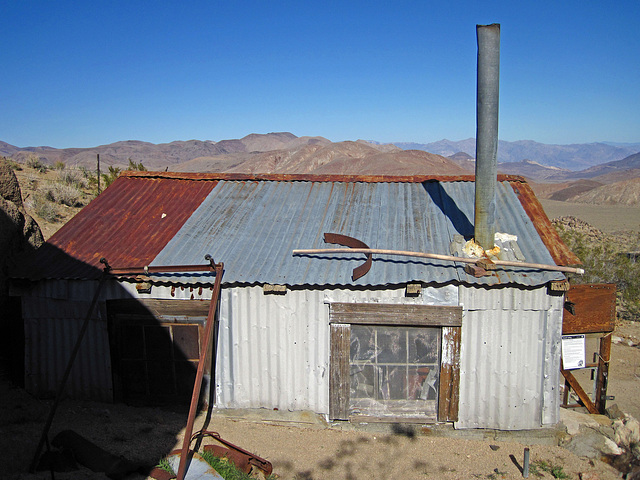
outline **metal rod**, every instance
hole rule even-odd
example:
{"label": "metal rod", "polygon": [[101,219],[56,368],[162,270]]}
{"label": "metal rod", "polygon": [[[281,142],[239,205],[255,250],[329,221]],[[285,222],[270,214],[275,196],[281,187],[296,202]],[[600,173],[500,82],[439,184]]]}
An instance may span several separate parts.
{"label": "metal rod", "polygon": [[187,460],[198,403],[201,388],[205,362],[212,333],[217,306],[224,267],[223,263],[215,264],[215,281],[208,313],[204,335],[204,339],[201,351],[195,382],[192,395],[187,425],[186,424],[177,477],[176,480],[184,480],[187,468]]}
{"label": "metal rod", "polygon": [[529,474],[530,452],[528,447],[525,447],[524,450],[523,472],[523,478],[529,478]]}
{"label": "metal rod", "polygon": [[155,266],[133,267],[114,267],[109,271],[113,275],[142,275],[156,273],[185,272],[211,271],[211,266],[207,264],[204,265],[187,265],[165,266]]}
{"label": "metal rod", "polygon": [[498,126],[499,94],[500,41],[500,24],[476,25],[478,50],[477,59],[477,117],[475,179],[475,207],[474,230],[475,240],[486,250],[494,247],[495,224],[497,168]]}
{"label": "metal rod", "polygon": [[[429,253],[379,249],[368,249],[352,248],[348,249],[342,248],[334,249],[303,249],[293,250],[292,255],[342,254],[350,254],[354,253],[373,254],[381,254],[388,255],[417,257],[474,264],[487,258],[481,258],[477,259]],[[511,261],[499,260],[491,260],[495,265],[521,267],[555,271],[580,274],[584,274],[584,270],[580,268],[552,265],[533,263]]]}
{"label": "metal rod", "polygon": [[37,467],[40,454],[43,446],[46,440],[54,417],[60,402],[63,391],[68,379],[82,342],[84,336],[88,327],[100,295],[104,283],[107,277],[106,269],[100,279],[82,326],[71,354],[65,371],[62,378],[59,383],[55,399],[44,427],[29,470],[33,473]]}

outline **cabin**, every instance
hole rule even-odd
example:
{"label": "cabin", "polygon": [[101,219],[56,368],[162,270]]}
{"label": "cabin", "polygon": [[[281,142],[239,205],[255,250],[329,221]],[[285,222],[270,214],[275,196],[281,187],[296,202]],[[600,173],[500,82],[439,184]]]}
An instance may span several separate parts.
{"label": "cabin", "polygon": [[[205,368],[207,395],[212,408],[272,409],[315,412],[335,421],[450,422],[457,428],[533,429],[554,425],[559,421],[562,318],[566,281],[564,272],[529,266],[501,266],[478,273],[461,260],[469,256],[465,245],[474,235],[474,176],[418,176],[260,175],[153,172],[126,172],[48,240],[13,277],[12,294],[19,297],[25,336],[24,387],[35,396],[53,395],[88,311],[93,311],[64,394],[72,397],[135,403],[189,401],[216,276],[208,269],[171,268],[207,264],[206,256],[224,264],[212,342]],[[529,186],[521,177],[498,175],[495,198],[495,259],[554,266],[579,264],[558,236]],[[458,256],[461,261],[373,253],[368,270],[362,267],[367,255],[347,252],[294,255],[294,250],[336,248],[329,233],[357,240],[369,248]],[[105,273],[104,258],[114,273]],[[131,267],[136,273],[115,274]]]}

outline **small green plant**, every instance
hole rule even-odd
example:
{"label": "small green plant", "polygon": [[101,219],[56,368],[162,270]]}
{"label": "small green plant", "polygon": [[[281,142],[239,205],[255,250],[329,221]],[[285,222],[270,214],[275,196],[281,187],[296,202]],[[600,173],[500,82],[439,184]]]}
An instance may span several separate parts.
{"label": "small green plant", "polygon": [[128,158],[129,166],[128,164],[127,171],[147,171],[147,168],[141,163],[143,162],[136,163],[130,158]]}
{"label": "small green plant", "polygon": [[[209,452],[203,451],[199,453],[205,461],[210,465],[226,480],[256,480],[251,476],[241,471],[226,459],[218,457]],[[274,480],[277,478],[273,473],[266,478],[266,480]]]}
{"label": "small green plant", "polygon": [[168,472],[172,475],[176,475],[168,459],[166,457],[162,459],[161,459],[159,463],[156,466],[156,467]]}
{"label": "small green plant", "polygon": [[120,174],[121,170],[119,167],[109,166],[108,168],[108,172],[101,175],[103,184],[104,184],[103,188],[106,188],[114,182]]}
{"label": "small green plant", "polygon": [[53,166],[53,169],[58,171],[62,171],[65,170],[66,166],[66,165],[64,162],[60,161],[56,161]]}
{"label": "small green plant", "polygon": [[26,163],[27,167],[31,168],[40,172],[41,173],[45,173],[49,170],[48,169],[47,165],[43,163],[39,157],[35,155],[30,155]]}
{"label": "small green plant", "polygon": [[568,474],[564,472],[563,467],[543,460],[539,460],[530,463],[530,472],[535,475],[542,477],[544,472],[551,474],[553,478],[562,480],[570,478]]}

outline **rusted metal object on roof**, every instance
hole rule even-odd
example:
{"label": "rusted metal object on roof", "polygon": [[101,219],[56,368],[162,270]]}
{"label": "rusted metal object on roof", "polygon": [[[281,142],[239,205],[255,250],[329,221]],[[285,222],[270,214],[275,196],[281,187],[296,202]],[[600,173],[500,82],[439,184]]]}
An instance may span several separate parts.
{"label": "rusted metal object on roof", "polygon": [[[335,244],[353,248],[360,248],[369,249],[367,244],[357,239],[344,235],[333,233],[324,233],[324,239],[325,243]],[[370,270],[372,263],[372,253],[366,254],[366,261],[361,265],[353,269],[352,278],[354,281],[362,277]]]}
{"label": "rusted metal object on roof", "polygon": [[[311,255],[345,253],[351,252],[356,253],[363,253],[367,255],[369,259],[373,253],[385,255],[416,257],[464,263],[474,265],[471,272],[479,277],[484,275],[491,270],[496,270],[498,266],[520,267],[533,269],[563,272],[579,274],[584,274],[584,270],[580,268],[518,261],[510,261],[495,259],[490,259],[485,256],[477,258],[469,257],[462,257],[424,252],[405,251],[386,249],[374,249],[357,247],[355,245],[364,243],[356,239],[339,234],[340,241],[354,245],[351,249],[303,249],[293,250],[292,255]],[[355,276],[354,280],[360,278]],[[359,267],[358,268],[364,267],[366,264]],[[330,242],[335,243],[343,244],[338,242]]]}

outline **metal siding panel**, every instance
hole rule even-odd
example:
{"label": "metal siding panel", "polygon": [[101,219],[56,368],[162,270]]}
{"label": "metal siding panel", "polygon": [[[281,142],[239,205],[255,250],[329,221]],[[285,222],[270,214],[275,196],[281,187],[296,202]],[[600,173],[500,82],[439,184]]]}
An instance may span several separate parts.
{"label": "metal siding panel", "polygon": [[[89,308],[91,302],[71,302],[29,297],[23,297],[23,315],[25,327],[25,389],[36,396],[49,396],[55,394]],[[77,398],[83,398],[109,402],[113,400],[113,392],[105,304],[100,304],[88,326],[65,388],[65,395]]]}
{"label": "metal siding panel", "polygon": [[464,306],[461,353],[460,416],[455,428],[493,428],[507,430],[530,429],[553,423],[558,414],[558,377],[559,365],[557,324],[561,326],[561,316],[557,310],[561,305],[561,297],[546,298],[546,289],[528,290],[514,289],[492,289],[493,301],[502,296],[493,308],[487,308],[491,299],[482,288],[460,287],[460,299]]}
{"label": "metal siding panel", "polygon": [[328,413],[328,307],[324,305],[318,292],[304,291],[289,292],[285,295],[264,295],[260,287],[223,289],[221,306],[216,377],[216,403],[219,407],[234,408],[275,408],[291,410],[311,410],[321,413]]}
{"label": "metal siding panel", "polygon": [[543,393],[543,404],[542,421],[543,425],[556,425],[560,420],[560,393],[559,388],[561,384],[561,375],[560,371],[561,353],[562,324],[564,301],[564,296],[557,296],[552,298],[552,307],[545,312],[544,353],[544,371],[542,387]]}
{"label": "metal siding panel", "polygon": [[404,289],[370,291],[338,290],[293,290],[284,295],[264,295],[260,287],[240,287],[223,289],[221,300],[218,351],[216,366],[216,405],[221,408],[275,408],[293,410],[309,410],[324,414],[329,414],[329,303],[335,302],[457,305],[457,288],[451,286],[440,289],[428,288],[421,297],[404,298]]}

